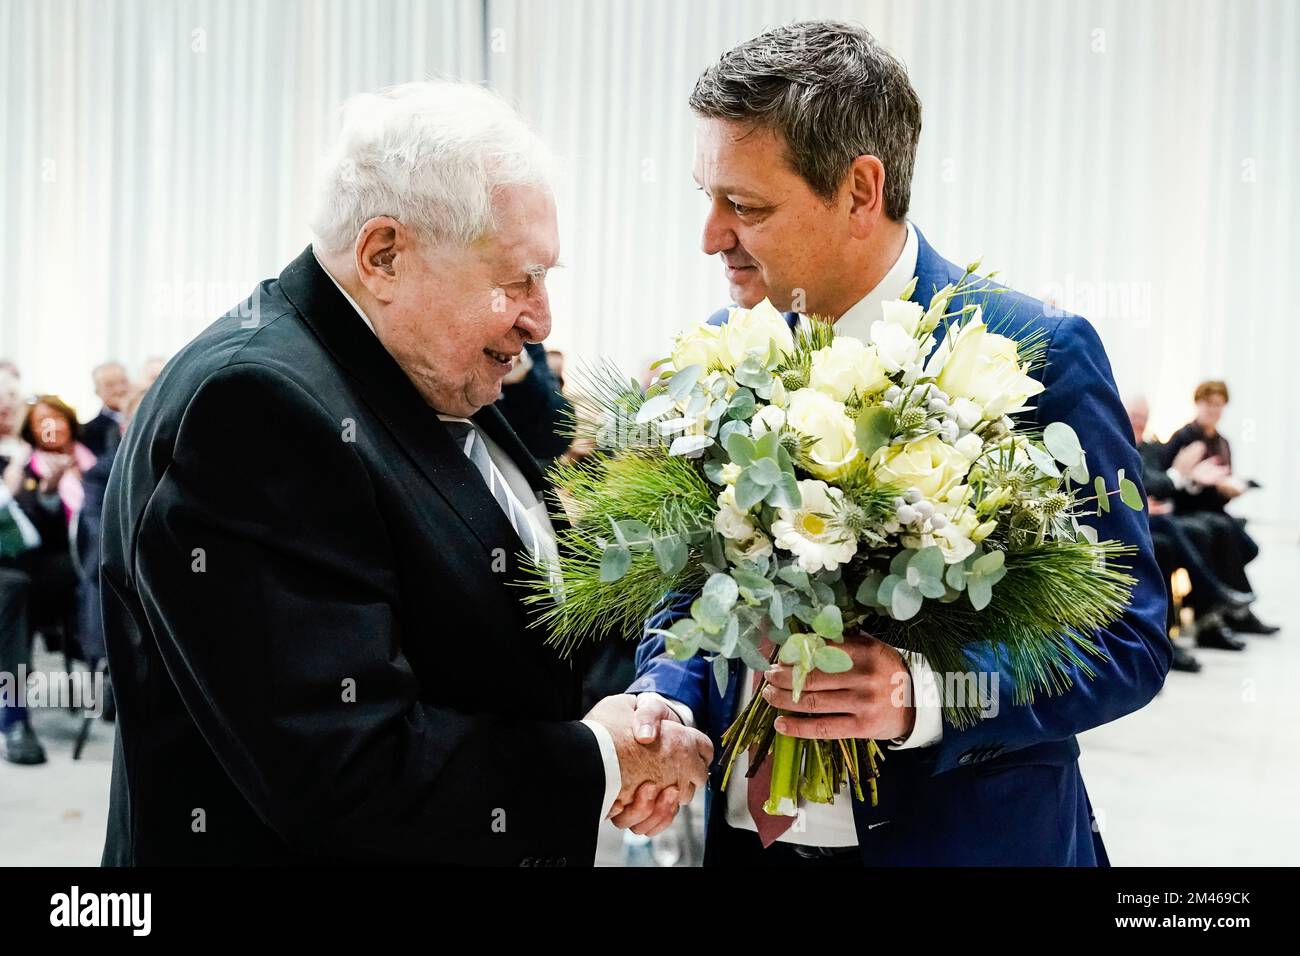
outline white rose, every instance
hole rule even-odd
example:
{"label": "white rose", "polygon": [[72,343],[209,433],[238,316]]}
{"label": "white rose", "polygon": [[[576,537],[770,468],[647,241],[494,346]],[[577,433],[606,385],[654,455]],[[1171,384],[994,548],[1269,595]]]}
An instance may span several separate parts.
{"label": "white rose", "polygon": [[785,319],[765,298],[761,303],[749,310],[737,309],[731,313],[726,324],[722,328],[727,355],[732,367],[739,366],[750,352],[755,352],[766,362],[773,342],[781,353],[789,354],[793,349],[793,335]]}
{"label": "white rose", "polygon": [[839,402],[845,402],[855,391],[861,400],[886,389],[891,384],[876,349],[852,337],[842,336],[834,339],[830,346],[820,349],[813,354],[809,386]]}
{"label": "white rose", "polygon": [[693,365],[700,365],[707,369],[722,364],[725,357],[725,347],[720,326],[702,325],[684,331],[677,336],[672,353],[672,361],[674,369],[679,371]]}
{"label": "white rose", "polygon": [[891,485],[904,490],[917,488],[925,499],[937,501],[963,481],[969,469],[970,460],[932,433],[921,439],[900,445],[884,446],[873,454],[870,464],[874,476],[879,483]]}
{"label": "white rose", "polygon": [[932,374],[931,367],[939,369],[936,384],[951,396],[968,398],[980,408],[983,418],[993,419],[1023,409],[1027,399],[1042,392],[1045,387],[1026,373],[1027,365],[1020,365],[1016,343],[1010,338],[988,332],[977,312],[975,317],[961,326],[954,339],[946,337],[925,373]]}
{"label": "white rose", "polygon": [[791,394],[786,414],[786,425],[800,434],[816,440],[809,450],[808,470],[819,477],[831,481],[841,477],[863,457],[856,443],[855,424],[846,414],[843,404],[812,388],[802,388]]}
{"label": "white rose", "polygon": [[768,432],[779,432],[786,423],[786,413],[779,407],[772,405],[767,405],[760,409],[750,421],[751,434],[754,439],[760,438]]}

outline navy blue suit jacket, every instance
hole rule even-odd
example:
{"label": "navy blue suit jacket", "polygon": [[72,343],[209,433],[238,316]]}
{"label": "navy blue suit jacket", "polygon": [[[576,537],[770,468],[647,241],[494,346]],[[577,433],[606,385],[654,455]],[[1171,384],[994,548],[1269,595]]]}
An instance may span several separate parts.
{"label": "navy blue suit jacket", "polygon": [[[886,752],[877,806],[852,801],[863,860],[868,865],[1108,865],[1107,857],[1076,761],[1080,750],[1075,735],[1141,708],[1159,692],[1171,662],[1172,647],[1165,631],[1166,593],[1154,557],[1145,514],[1119,505],[1093,522],[1101,538],[1120,540],[1138,548],[1128,563],[1138,582],[1124,616],[1095,637],[1109,659],[1090,658],[1094,679],[1076,673],[1071,691],[1051,698],[1038,694],[1033,705],[1015,706],[1012,676],[999,669],[999,713],[961,731],[945,722],[941,741],[929,747]],[[1039,426],[1061,420],[1074,428],[1087,452],[1090,474],[1103,476],[1112,488],[1118,469],[1140,484],[1142,464],[1099,336],[1085,319],[1046,308],[1042,303],[1012,291],[971,293],[953,300],[952,310],[966,303],[981,304],[987,325],[1018,340],[1040,329],[1048,337],[1047,363],[1034,375],[1046,385],[1033,413]],[[689,706],[716,744],[736,712],[739,665],[734,661],[726,696],[720,694],[703,657],[677,662],[665,655],[662,637],[646,634],[639,647],[637,676],[629,692],[653,691]],[[934,291],[960,280],[963,270],[939,256],[919,232],[916,299],[927,305]],[[650,624],[664,628],[689,606],[690,598],[678,596]],[[993,671],[991,655],[971,652],[972,671]],[[710,828],[720,826],[725,800],[711,800]],[[726,321],[726,309],[709,321]]]}

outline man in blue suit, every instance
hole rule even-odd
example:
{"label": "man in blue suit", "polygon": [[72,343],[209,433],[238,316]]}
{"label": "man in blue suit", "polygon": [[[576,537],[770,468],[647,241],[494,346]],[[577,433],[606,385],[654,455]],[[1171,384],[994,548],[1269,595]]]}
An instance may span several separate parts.
{"label": "man in blue suit", "polygon": [[[942,721],[935,694],[943,680],[920,656],[909,657],[865,634],[846,643],[856,665],[844,675],[814,674],[795,708],[785,667],[768,673],[773,704],[808,716],[786,719],[785,732],[796,736],[876,739],[887,750],[877,807],[842,796],[832,805],[808,804],[782,833],[755,822],[745,778],[737,773],[723,795],[715,765],[711,783],[706,865],[1108,865],[1107,857],[1078,766],[1077,734],[1139,709],[1160,690],[1173,652],[1164,630],[1165,597],[1143,513],[1117,507],[1094,522],[1099,536],[1135,546],[1130,568],[1138,583],[1124,617],[1094,636],[1106,659],[1093,661],[1094,678],[1075,672],[1070,691],[1016,707],[1012,677],[989,652],[970,652],[971,672],[997,673],[1000,705],[994,714],[961,731]],[[898,297],[915,276],[918,301],[961,278],[964,270],[941,258],[907,219],[911,175],[920,128],[920,104],[902,64],[859,27],[825,21],[805,21],[770,31],[729,51],[699,78],[690,102],[698,118],[695,176],[710,205],[702,242],[704,252],[721,256],[733,301],[748,308],[768,297],[794,324],[800,313],[834,317],[836,333],[864,338],[883,301]],[[1074,428],[1087,451],[1090,471],[1113,483],[1119,469],[1137,481],[1141,464],[1102,344],[1089,322],[1007,290],[968,294],[951,305],[979,304],[993,329],[1017,338],[1036,334],[1047,337],[1046,365],[1035,374],[1045,386],[1031,415],[1039,426],[1061,420]],[[698,725],[716,741],[757,681],[735,661],[726,694],[720,695],[705,660],[672,661],[658,636],[648,634],[638,648],[637,738],[652,741],[662,719]],[[656,833],[671,821],[676,805],[647,787],[615,817],[615,824],[643,833]],[[689,605],[690,596],[677,595],[650,625],[663,628]],[[890,693],[899,681],[911,694]]]}

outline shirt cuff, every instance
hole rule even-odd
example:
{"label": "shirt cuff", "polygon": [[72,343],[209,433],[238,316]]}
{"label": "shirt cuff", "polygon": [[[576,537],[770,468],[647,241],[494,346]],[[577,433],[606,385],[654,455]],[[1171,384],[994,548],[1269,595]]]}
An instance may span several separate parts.
{"label": "shirt cuff", "polygon": [[580,721],[589,728],[595,737],[600,751],[605,773],[605,788],[600,815],[597,822],[598,826],[607,819],[620,792],[622,783],[621,767],[612,736],[607,728],[598,722],[584,719]]}
{"label": "shirt cuff", "polygon": [[659,700],[675,713],[682,724],[686,727],[694,729],[695,723],[692,710],[689,706],[674,700],[669,699],[655,692],[643,692],[637,696],[647,696]]}
{"label": "shirt cuff", "polygon": [[1170,480],[1176,490],[1182,491],[1190,482],[1176,469],[1172,467],[1166,470],[1166,475]]}
{"label": "shirt cuff", "polygon": [[941,691],[938,678],[922,654],[904,651],[902,654],[909,667],[912,680],[912,694],[915,716],[913,729],[907,737],[896,738],[890,741],[889,750],[903,750],[931,746],[940,742],[942,738],[943,726],[942,722]]}

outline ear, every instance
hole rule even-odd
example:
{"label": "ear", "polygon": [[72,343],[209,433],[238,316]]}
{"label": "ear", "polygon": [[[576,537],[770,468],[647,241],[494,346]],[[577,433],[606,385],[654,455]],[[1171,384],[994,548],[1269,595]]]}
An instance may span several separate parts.
{"label": "ear", "polygon": [[380,216],[368,220],[359,232],[354,248],[355,266],[361,282],[372,295],[381,302],[390,303],[394,299],[405,257],[409,257],[413,251],[410,233],[402,223],[392,217]]}
{"label": "ear", "polygon": [[884,189],[885,175],[883,164],[876,156],[862,155],[853,160],[846,181],[848,192],[850,224],[851,235],[855,238],[864,239],[870,236],[877,224],[885,215]]}

